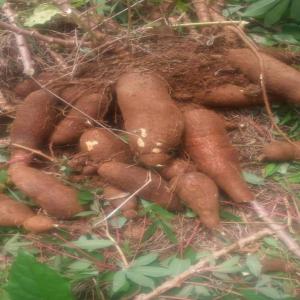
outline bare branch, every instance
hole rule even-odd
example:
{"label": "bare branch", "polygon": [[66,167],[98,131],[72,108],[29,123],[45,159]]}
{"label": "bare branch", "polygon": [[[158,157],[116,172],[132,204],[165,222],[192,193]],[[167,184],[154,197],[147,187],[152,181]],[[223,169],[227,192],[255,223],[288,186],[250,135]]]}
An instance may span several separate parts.
{"label": "bare branch", "polygon": [[[30,76],[34,75],[35,72],[34,67],[34,63],[31,57],[31,54],[29,50],[27,42],[22,33],[14,33],[19,53],[20,54],[24,69],[23,72],[26,75]],[[2,8],[5,15],[12,26],[16,26],[15,18],[15,14],[12,9],[10,5],[10,3],[5,3]],[[0,22],[3,23],[5,22]]]}

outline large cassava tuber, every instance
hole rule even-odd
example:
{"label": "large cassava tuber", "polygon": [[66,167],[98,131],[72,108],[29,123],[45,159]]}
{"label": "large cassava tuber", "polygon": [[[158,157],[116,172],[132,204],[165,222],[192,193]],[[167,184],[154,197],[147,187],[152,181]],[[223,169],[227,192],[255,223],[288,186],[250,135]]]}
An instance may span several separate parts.
{"label": "large cassava tuber", "polygon": [[183,118],[181,113],[169,95],[167,83],[157,75],[152,73],[144,73],[136,71],[123,74],[119,79],[116,86],[117,99],[123,116],[125,129],[129,132],[129,144],[133,152],[137,157],[139,161],[148,166],[154,166],[165,163],[170,157],[169,152],[173,149],[180,143],[183,130]]}
{"label": "large cassava tuber", "polygon": [[[264,53],[260,52],[261,57],[264,61],[264,71],[266,86],[269,92],[282,98],[281,100],[285,100],[291,103],[299,105],[300,103],[300,72],[284,63]],[[252,81],[256,83],[260,83],[260,69],[259,62],[255,54],[250,49],[231,49],[228,53],[228,58],[230,63],[237,68],[247,77]]]}
{"label": "large cassava tuber", "polygon": [[[81,135],[85,129],[91,126],[91,121],[84,115],[76,109],[72,108],[68,113],[64,119],[57,125],[51,137],[51,144],[60,145],[76,143]],[[86,114],[90,117],[94,119],[101,120],[107,112],[109,103],[108,102],[108,98],[99,94],[91,94],[89,95],[85,95],[79,98],[77,102],[75,103],[75,107]]]}
{"label": "large cassava tuber", "polygon": [[135,192],[144,185],[148,178],[148,173],[152,174],[151,175],[151,182],[141,190],[137,195],[147,200],[152,201],[160,205],[165,208],[175,211],[181,209],[181,205],[178,199],[171,190],[167,184],[160,176],[153,172],[143,169],[143,168],[119,162],[107,162],[99,166],[98,174],[110,183],[110,184],[130,193],[134,193]]}
{"label": "large cassava tuber", "polygon": [[17,227],[22,226],[28,231],[34,233],[40,233],[48,231],[54,228],[54,221],[49,218],[50,217],[39,215],[35,215],[31,209],[24,204],[15,201],[3,194],[0,194],[0,226],[8,227],[12,227],[17,226]]}
{"label": "large cassava tuber", "polygon": [[89,157],[93,162],[98,163],[105,161],[110,160],[118,161],[128,163],[132,161],[132,155],[130,151],[129,146],[118,137],[106,129],[100,128],[94,128],[86,131],[81,135],[80,140],[80,151],[83,153],[87,153]]}
{"label": "large cassava tuber", "polygon": [[263,153],[263,160],[276,161],[300,160],[300,141],[291,143],[283,141],[274,141],[269,144],[264,146]]}
{"label": "large cassava tuber", "polygon": [[183,202],[195,212],[200,218],[203,224],[209,228],[214,228],[220,223],[219,216],[218,189],[216,185],[210,178],[203,174],[198,172],[191,172],[173,178],[170,183],[172,187],[174,187],[177,194]]}
{"label": "large cassava tuber", "polygon": [[14,163],[9,168],[9,173],[11,180],[16,186],[19,189],[32,199],[37,205],[44,209],[47,213],[60,219],[67,219],[72,217],[81,211],[82,209],[78,201],[76,191],[69,187],[64,185],[54,177],[50,176],[39,170],[30,167],[23,163]]}
{"label": "large cassava tuber", "polygon": [[26,97],[24,101],[17,109],[16,117],[12,125],[10,136],[12,144],[19,144],[26,147],[33,148],[39,148],[46,140],[50,134],[54,127],[56,116],[55,106],[56,98],[47,92],[43,90],[37,90]]}
{"label": "large cassava tuber", "polygon": [[213,179],[221,189],[225,191],[235,202],[244,202],[253,200],[254,196],[244,181],[242,177],[237,154],[230,142],[225,129],[224,122],[215,112],[204,108],[187,111],[184,113],[185,123],[185,136],[184,138],[185,148],[191,158],[195,163],[198,169]]}

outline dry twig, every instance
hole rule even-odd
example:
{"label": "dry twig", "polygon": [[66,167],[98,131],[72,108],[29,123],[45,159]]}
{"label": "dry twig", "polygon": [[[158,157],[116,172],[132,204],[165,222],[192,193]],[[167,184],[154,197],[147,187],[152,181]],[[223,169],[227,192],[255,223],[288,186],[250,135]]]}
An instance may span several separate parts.
{"label": "dry twig", "polygon": [[[31,53],[30,53],[26,39],[24,37],[21,32],[15,32],[15,36],[16,42],[21,59],[24,67],[23,72],[26,75],[31,76],[35,73],[34,64],[34,63],[31,57]],[[3,23],[10,26],[16,27],[15,17],[15,13],[13,11],[10,5],[8,2],[3,5],[2,9],[10,24],[13,24],[11,25],[7,24],[4,22],[0,21],[0,26],[1,28],[1,23]]]}

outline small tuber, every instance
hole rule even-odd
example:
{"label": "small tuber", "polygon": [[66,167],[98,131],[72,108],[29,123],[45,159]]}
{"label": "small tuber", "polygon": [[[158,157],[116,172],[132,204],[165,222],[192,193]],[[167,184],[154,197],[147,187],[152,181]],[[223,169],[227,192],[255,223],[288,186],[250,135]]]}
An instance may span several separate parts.
{"label": "small tuber", "polygon": [[300,141],[291,143],[283,141],[274,141],[269,144],[264,146],[263,151],[263,158],[264,160],[273,161],[283,161],[296,160],[300,160]]}
{"label": "small tuber", "polygon": [[190,172],[177,177],[175,177],[171,180],[170,184],[175,190],[180,199],[199,216],[202,223],[209,228],[214,228],[220,223],[219,216],[218,189],[215,183],[210,178],[203,174],[198,172]]}
{"label": "small tuber", "polygon": [[178,199],[171,190],[167,184],[160,176],[155,173],[139,167],[119,162],[107,162],[99,166],[98,173],[99,175],[112,185],[117,187],[124,191],[132,193],[136,192],[140,188],[147,182],[148,177],[148,173],[151,174],[151,182],[140,191],[139,191],[137,195],[147,200],[155,202],[163,207],[171,210],[176,211],[181,209],[181,205]]}
{"label": "small tuber", "polygon": [[[50,140],[51,144],[56,145],[62,145],[76,143],[81,135],[85,129],[91,126],[91,121],[84,115],[80,112],[73,108],[67,113],[65,118],[57,125],[52,135]],[[99,94],[91,94],[89,95],[85,95],[79,98],[77,102],[75,103],[75,107],[86,114],[93,119],[102,120],[108,109],[109,103],[108,98]]]}
{"label": "small tuber", "polygon": [[89,157],[93,162],[98,163],[110,160],[118,161],[128,163],[132,161],[132,155],[130,151],[129,146],[119,138],[111,133],[107,129],[99,128],[94,128],[86,131],[81,135],[80,140],[80,151],[83,153],[87,153]]}
{"label": "small tuber", "polygon": [[9,166],[9,173],[11,180],[16,186],[18,188],[28,196],[39,206],[44,209],[47,213],[60,219],[67,219],[72,217],[81,211],[82,209],[78,201],[76,191],[69,187],[64,185],[56,178],[36,169],[30,167],[22,163],[16,163]]}

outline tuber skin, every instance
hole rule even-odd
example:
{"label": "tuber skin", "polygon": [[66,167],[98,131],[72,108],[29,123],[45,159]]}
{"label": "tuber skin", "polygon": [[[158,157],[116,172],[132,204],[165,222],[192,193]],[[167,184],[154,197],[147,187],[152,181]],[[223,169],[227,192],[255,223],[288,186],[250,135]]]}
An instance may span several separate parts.
{"label": "tuber skin", "polygon": [[283,161],[296,160],[300,160],[300,142],[293,142],[293,144],[283,141],[274,141],[269,144],[264,146],[263,151],[263,159],[267,161]]}
{"label": "tuber skin", "polygon": [[86,94],[87,94],[87,91],[83,89],[83,87],[79,85],[71,85],[73,86],[68,86],[59,92],[59,96],[69,103],[74,103],[81,97]]}
{"label": "tuber skin", "polygon": [[[104,187],[103,194],[103,198],[111,203],[114,208],[116,208],[120,206],[130,195],[130,193],[126,192],[123,191],[113,186],[109,185],[108,185]],[[125,217],[132,218],[136,217],[137,215],[138,202],[136,197],[133,197],[123,205],[120,209],[122,213]]]}
{"label": "tuber skin", "polygon": [[176,193],[185,204],[189,207],[199,216],[202,223],[207,227],[211,229],[216,227],[220,224],[219,214],[218,189],[215,183],[210,178],[203,174],[198,172],[190,172],[177,177],[175,177],[171,180],[170,185],[175,188]]}
{"label": "tuber skin", "polygon": [[26,220],[34,216],[34,214],[32,210],[24,204],[15,201],[3,194],[0,194],[0,226],[6,226],[4,227],[15,226],[22,226],[25,220]]}
{"label": "tuber skin", "polygon": [[[300,105],[300,92],[299,88],[300,84],[300,72],[284,63],[264,53],[260,52],[261,57],[264,61],[264,71],[266,87],[269,92],[293,104]],[[238,69],[253,82],[259,84],[260,78],[260,71],[259,62],[255,54],[250,49],[232,49],[228,51],[228,59],[231,64]]]}
{"label": "tuber skin", "polygon": [[[89,119],[78,111],[74,109],[71,109],[64,119],[58,124],[51,136],[50,143],[54,145],[59,145],[72,144],[76,143],[85,129],[91,126],[91,123]],[[107,97],[102,96],[99,94],[91,94],[89,95],[85,95],[79,98],[75,104],[76,108],[88,115],[92,118],[100,120],[104,117],[108,109],[108,105],[109,105]]]}
{"label": "tuber skin", "polygon": [[43,90],[38,90],[28,95],[22,104],[17,108],[16,117],[13,122],[10,134],[11,142],[13,144],[19,144],[26,147],[31,148],[38,148],[43,145],[51,133],[53,129],[56,118],[56,114],[55,107],[56,99],[54,96]]}
{"label": "tuber skin", "polygon": [[143,73],[138,71],[134,71],[123,74],[117,82],[116,87],[117,100],[124,120],[125,129],[129,132],[129,144],[132,151],[140,162],[147,166],[155,166],[164,164],[170,157],[170,151],[178,146],[181,141],[184,123],[182,115],[180,111],[169,95],[167,83],[157,75],[153,73]]}
{"label": "tuber skin", "polygon": [[137,195],[147,200],[152,201],[163,207],[172,211],[177,211],[181,209],[181,205],[178,199],[171,190],[165,181],[157,174],[142,168],[119,162],[107,162],[99,166],[98,170],[98,174],[106,180],[110,184],[119,188],[124,191],[132,193],[136,192],[147,180],[148,172],[151,172],[151,182],[143,189]]}
{"label": "tuber skin", "polygon": [[53,220],[50,218],[44,215],[36,215],[26,220],[25,221],[23,224],[24,229],[32,233],[37,234],[47,232],[53,229],[55,224]]}
{"label": "tuber skin", "polygon": [[228,107],[233,108],[246,107],[256,105],[263,104],[263,100],[261,96],[259,87],[255,85],[250,85],[246,88],[231,84],[226,84],[221,86],[220,86],[209,89],[203,92],[199,92],[194,95],[194,101],[203,105],[211,107]]}
{"label": "tuber skin", "polygon": [[16,163],[9,166],[9,173],[11,180],[16,186],[19,189],[32,199],[37,205],[45,210],[49,214],[60,219],[69,219],[83,210],[78,201],[76,191],[69,187],[64,185],[54,177],[48,175],[41,171],[30,167],[23,163]]}
{"label": "tuber skin", "polygon": [[48,231],[54,228],[54,221],[49,218],[50,217],[39,215],[35,215],[31,209],[23,203],[17,202],[3,194],[0,194],[0,226],[7,227],[13,227],[17,226],[18,227],[23,226],[25,230],[34,233],[40,233]]}
{"label": "tuber skin", "polygon": [[83,153],[87,153],[90,159],[95,163],[99,163],[110,160],[123,162],[128,163],[132,162],[132,155],[129,146],[119,138],[107,130],[102,128],[94,128],[86,131],[81,135],[80,140],[80,151]]}
{"label": "tuber skin", "polygon": [[[16,85],[14,89],[16,95],[23,98],[27,97],[29,94],[35,91],[40,89],[40,87],[34,80],[30,79],[26,79]],[[55,74],[47,72],[43,72],[36,76],[36,80],[40,82],[40,84],[45,85],[57,77]]]}
{"label": "tuber skin", "polygon": [[182,175],[186,173],[196,171],[196,168],[194,164],[190,160],[186,160],[179,158],[178,158],[171,161],[161,169],[159,171],[162,177],[168,180],[172,179],[174,177]]}
{"label": "tuber skin", "polygon": [[197,166],[198,170],[206,174],[215,181],[220,188],[224,191],[236,202],[245,202],[253,200],[254,196],[244,181],[242,177],[237,154],[230,142],[225,129],[224,121],[213,111],[204,108],[200,109],[187,111],[184,113],[185,121],[185,138],[184,136],[185,149]]}

